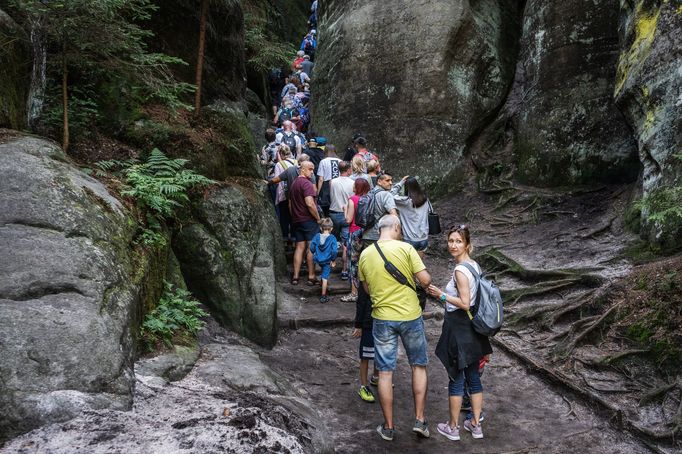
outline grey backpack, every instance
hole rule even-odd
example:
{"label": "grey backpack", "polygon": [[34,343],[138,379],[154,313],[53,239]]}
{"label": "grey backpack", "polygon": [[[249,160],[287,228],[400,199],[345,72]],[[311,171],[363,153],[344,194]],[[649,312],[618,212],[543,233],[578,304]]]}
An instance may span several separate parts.
{"label": "grey backpack", "polygon": [[474,316],[468,310],[467,313],[472,322],[474,330],[478,333],[485,336],[490,337],[494,336],[501,328],[503,321],[503,302],[500,291],[495,283],[480,275],[473,266],[465,262],[460,263],[467,268],[475,278],[477,289],[475,305],[476,309]]}

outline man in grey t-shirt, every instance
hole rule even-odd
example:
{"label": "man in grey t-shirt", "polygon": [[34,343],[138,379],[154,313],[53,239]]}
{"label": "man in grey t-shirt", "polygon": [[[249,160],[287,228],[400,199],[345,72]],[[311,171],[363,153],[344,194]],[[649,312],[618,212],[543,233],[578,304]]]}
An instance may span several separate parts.
{"label": "man in grey t-shirt", "polygon": [[[392,177],[389,173],[384,173],[378,177],[377,184],[370,192],[375,192],[374,217],[378,220],[383,216],[387,214],[397,215],[396,206],[393,195],[390,191],[393,183]],[[362,238],[364,242],[373,242],[378,240],[380,235],[379,231],[377,227],[377,222],[373,227],[365,231]]]}

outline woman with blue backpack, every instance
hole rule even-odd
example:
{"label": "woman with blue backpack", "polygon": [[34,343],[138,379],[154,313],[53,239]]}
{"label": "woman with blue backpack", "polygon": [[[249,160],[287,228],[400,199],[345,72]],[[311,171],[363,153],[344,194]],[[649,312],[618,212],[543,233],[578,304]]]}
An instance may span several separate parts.
{"label": "woman with blue backpack", "polygon": [[439,300],[445,307],[446,311],[441,335],[436,348],[436,355],[444,365],[449,375],[449,422],[438,424],[437,431],[450,440],[460,440],[459,414],[462,406],[465,382],[469,389],[473,413],[473,417],[464,421],[463,427],[476,439],[484,438],[480,420],[483,401],[483,390],[479,373],[479,360],[493,352],[488,338],[474,330],[471,313],[477,301],[481,268],[470,256],[472,249],[469,228],[463,224],[450,229],[447,235],[448,249],[455,262],[455,270],[444,291],[431,284],[427,289],[428,293]]}

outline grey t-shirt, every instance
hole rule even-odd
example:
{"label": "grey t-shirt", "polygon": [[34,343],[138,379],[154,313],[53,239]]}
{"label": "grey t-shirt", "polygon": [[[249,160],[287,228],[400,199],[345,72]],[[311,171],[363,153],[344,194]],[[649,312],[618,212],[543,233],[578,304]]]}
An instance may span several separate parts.
{"label": "grey t-shirt", "polygon": [[378,240],[380,236],[379,231],[377,227],[378,221],[382,216],[389,213],[389,211],[396,208],[393,194],[378,186],[371,190],[376,191],[375,202],[375,209],[374,213],[376,221],[375,225],[370,229],[365,231],[363,235],[363,240]]}
{"label": "grey t-shirt", "polygon": [[331,201],[330,210],[338,212],[343,212],[348,202],[349,198],[353,195],[354,182],[349,176],[341,176],[330,181],[330,187],[331,195],[330,197]]}
{"label": "grey t-shirt", "polygon": [[391,192],[393,194],[396,207],[398,211],[404,238],[413,241],[420,241],[427,240],[429,228],[428,224],[429,202],[425,203],[421,207],[415,208],[413,205],[412,199],[407,196],[398,195],[403,186],[402,181],[394,186]]}
{"label": "grey t-shirt", "polygon": [[312,61],[308,60],[303,60],[305,61],[301,62],[302,71],[308,75],[309,77],[313,77],[313,74],[314,64]]}

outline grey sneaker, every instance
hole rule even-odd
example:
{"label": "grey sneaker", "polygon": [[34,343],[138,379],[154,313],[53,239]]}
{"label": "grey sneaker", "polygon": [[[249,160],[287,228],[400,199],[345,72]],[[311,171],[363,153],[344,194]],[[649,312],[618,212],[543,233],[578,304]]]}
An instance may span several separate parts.
{"label": "grey sneaker", "polygon": [[415,420],[415,423],[413,427],[412,431],[416,433],[420,436],[425,438],[429,438],[430,434],[427,421],[425,419],[423,422],[419,420]]}
{"label": "grey sneaker", "polygon": [[381,438],[387,441],[392,441],[394,437],[394,429],[389,429],[384,426],[384,424],[380,424],[376,429],[377,433],[381,436]]}
{"label": "grey sneaker", "polygon": [[449,423],[439,423],[437,426],[437,431],[444,436],[449,439],[455,441],[459,441],[460,439],[459,426],[454,427],[454,428],[449,425]]}
{"label": "grey sneaker", "polygon": [[463,425],[464,429],[470,432],[475,439],[482,439],[483,437],[483,433],[482,428],[480,423],[476,426],[474,426],[471,420],[465,420],[464,424]]}

